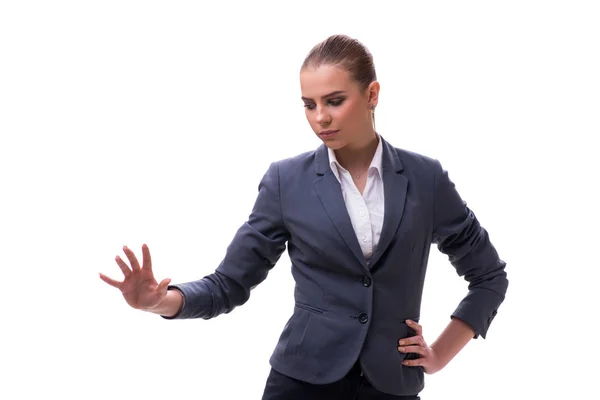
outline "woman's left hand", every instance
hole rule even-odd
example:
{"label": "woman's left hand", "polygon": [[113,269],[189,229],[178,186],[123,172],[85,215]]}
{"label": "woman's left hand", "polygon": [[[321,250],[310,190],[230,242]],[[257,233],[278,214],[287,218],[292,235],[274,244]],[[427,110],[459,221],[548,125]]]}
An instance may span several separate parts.
{"label": "woman's left hand", "polygon": [[400,340],[398,350],[404,353],[416,353],[420,357],[416,359],[404,360],[403,365],[412,367],[416,366],[420,366],[424,368],[424,372],[428,374],[432,374],[441,370],[444,366],[441,360],[433,348],[427,345],[422,334],[422,326],[419,324],[411,320],[407,320],[406,324],[416,332],[415,336],[404,338]]}

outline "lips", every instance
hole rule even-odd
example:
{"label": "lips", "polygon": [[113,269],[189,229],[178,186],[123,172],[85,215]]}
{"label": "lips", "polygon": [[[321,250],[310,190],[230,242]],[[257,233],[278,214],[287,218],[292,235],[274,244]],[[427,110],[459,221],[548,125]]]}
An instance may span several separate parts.
{"label": "lips", "polygon": [[319,134],[320,137],[325,139],[326,138],[330,138],[336,135],[339,131],[340,130],[328,130],[324,131],[321,131]]}

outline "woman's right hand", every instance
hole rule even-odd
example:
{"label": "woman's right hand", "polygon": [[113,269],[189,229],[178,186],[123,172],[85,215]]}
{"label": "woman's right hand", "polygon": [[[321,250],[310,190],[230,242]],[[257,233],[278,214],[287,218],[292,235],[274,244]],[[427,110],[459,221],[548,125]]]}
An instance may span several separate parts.
{"label": "woman's right hand", "polygon": [[167,294],[167,289],[170,279],[165,279],[158,283],[155,279],[153,274],[150,253],[147,245],[142,245],[143,262],[141,268],[134,252],[124,245],[123,250],[129,260],[131,268],[117,255],[115,259],[124,275],[124,280],[121,282],[112,279],[101,273],[99,274],[101,279],[108,284],[120,290],[127,303],[132,307],[136,309],[148,311],[160,304]]}

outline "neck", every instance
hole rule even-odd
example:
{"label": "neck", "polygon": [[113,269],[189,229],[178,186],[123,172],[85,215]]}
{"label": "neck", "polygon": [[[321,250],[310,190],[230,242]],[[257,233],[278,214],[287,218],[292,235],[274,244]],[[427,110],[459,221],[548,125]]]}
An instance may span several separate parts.
{"label": "neck", "polygon": [[363,142],[346,146],[340,149],[334,151],[338,161],[345,169],[352,172],[355,171],[361,171],[369,167],[378,146],[380,140],[377,134],[374,131],[371,136],[370,134]]}

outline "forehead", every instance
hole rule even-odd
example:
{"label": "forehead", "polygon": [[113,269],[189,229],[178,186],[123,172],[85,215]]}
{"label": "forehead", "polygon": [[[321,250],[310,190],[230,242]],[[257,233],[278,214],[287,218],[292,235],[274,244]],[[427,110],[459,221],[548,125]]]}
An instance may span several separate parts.
{"label": "forehead", "polygon": [[329,65],[322,65],[317,67],[308,67],[302,70],[300,74],[300,81],[302,96],[315,99],[319,98],[329,93],[336,91],[355,91],[357,86],[347,71],[340,67]]}

